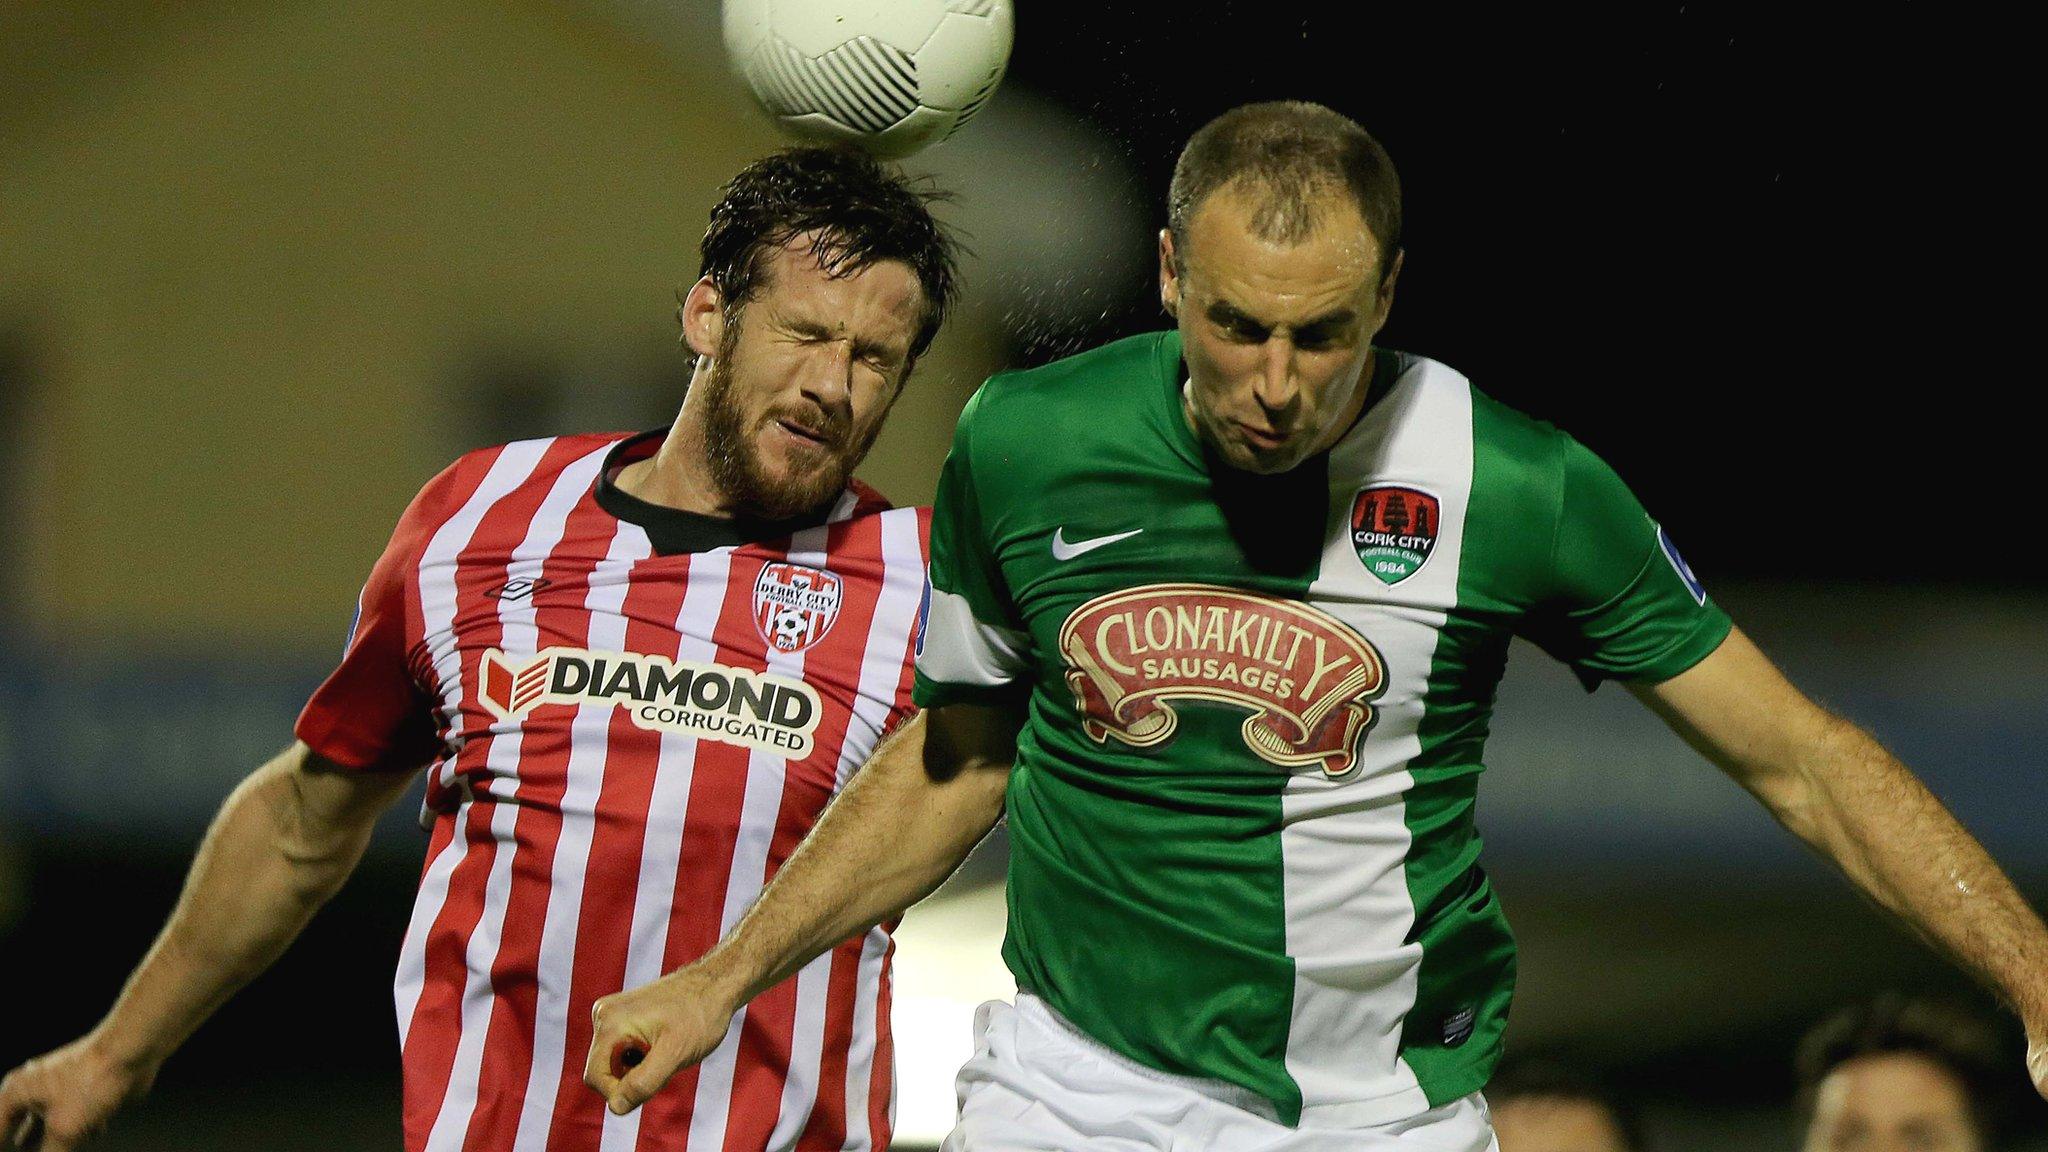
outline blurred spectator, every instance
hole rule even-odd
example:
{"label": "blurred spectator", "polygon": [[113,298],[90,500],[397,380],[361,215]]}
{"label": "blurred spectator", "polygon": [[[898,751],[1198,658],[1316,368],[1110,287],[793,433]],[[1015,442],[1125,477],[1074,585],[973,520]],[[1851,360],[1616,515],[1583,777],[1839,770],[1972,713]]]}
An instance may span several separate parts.
{"label": "blurred spectator", "polygon": [[1997,1083],[2004,1066],[1999,1035],[1987,1021],[1959,1008],[1891,993],[1839,1011],[1809,1032],[1799,1046],[1796,1063],[1805,1133],[1803,1152],[1979,1152],[1995,1146]]}
{"label": "blurred spectator", "polygon": [[1602,1081],[1565,1063],[1552,1060],[1511,1060],[1504,1061],[1485,1091],[1501,1152],[1642,1152],[1646,1147],[1639,1116],[1634,1108]]}

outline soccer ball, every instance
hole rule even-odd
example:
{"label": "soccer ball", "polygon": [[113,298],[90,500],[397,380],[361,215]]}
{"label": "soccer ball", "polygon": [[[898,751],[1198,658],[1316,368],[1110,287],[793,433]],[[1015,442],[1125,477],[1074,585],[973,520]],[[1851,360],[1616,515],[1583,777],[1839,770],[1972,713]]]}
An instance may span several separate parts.
{"label": "soccer ball", "polygon": [[1014,19],[1012,0],[723,0],[724,39],[733,68],[772,117],[798,137],[851,142],[881,157],[903,157],[952,135],[979,111],[1003,77],[1011,44]]}

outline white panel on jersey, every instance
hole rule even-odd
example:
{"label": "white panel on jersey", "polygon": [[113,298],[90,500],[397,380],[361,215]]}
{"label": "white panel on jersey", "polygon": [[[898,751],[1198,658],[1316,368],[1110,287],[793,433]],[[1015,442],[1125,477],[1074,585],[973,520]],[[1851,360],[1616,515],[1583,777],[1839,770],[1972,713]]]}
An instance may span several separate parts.
{"label": "white panel on jersey", "polygon": [[[900,509],[881,514],[883,577],[861,664],[856,698],[835,771],[835,792],[875,746],[901,681],[902,661],[922,584],[916,509]],[[811,1114],[820,1090],[819,1078],[834,952],[827,950],[800,970],[797,976],[796,1028],[777,1123],[766,1146],[772,1149],[793,1148]]]}
{"label": "white panel on jersey", "polygon": [[[499,501],[526,482],[554,442],[551,438],[512,442],[501,449],[482,482],[462,508],[439,527],[424,552],[418,569],[423,615],[423,642],[442,691],[442,713],[451,735],[461,732],[460,707],[463,697],[459,646],[452,627],[457,605],[456,571],[461,551],[469,543],[483,518]],[[452,780],[454,765],[452,755],[444,762],[444,784]]]}
{"label": "white panel on jersey", "polygon": [[927,679],[949,684],[997,687],[1011,683],[1030,670],[1031,641],[1028,633],[986,624],[977,619],[966,598],[933,587],[922,642],[915,662]]}
{"label": "white panel on jersey", "polygon": [[[642,987],[662,975],[670,924],[675,912],[674,895],[698,745],[696,736],[664,730],[653,782],[633,907],[623,988]],[[732,548],[720,548],[692,556],[675,628],[681,639],[676,660],[711,664],[717,657],[713,638],[728,583]],[[604,1115],[600,1152],[628,1152],[637,1146],[642,1111],[637,1109],[624,1116]],[[553,1097],[552,1089],[535,1125],[544,1141]],[[525,1149],[526,1119],[522,1118],[520,1149]],[[528,1108],[535,1105],[529,1088]]]}
{"label": "white panel on jersey", "polygon": [[[426,1143],[427,1152],[460,1149],[476,1102],[483,1049],[496,995],[490,977],[501,938],[511,884],[519,806],[516,802],[522,734],[517,721],[498,721],[486,758],[486,778],[478,788],[494,798],[490,827],[497,847],[486,882],[483,912],[471,935],[465,952],[466,977],[461,1009],[461,1029],[448,1085]],[[590,489],[610,445],[573,462],[560,473],[530,523],[525,537],[512,553],[504,576],[507,580],[539,578],[547,558],[561,540],[568,515]],[[497,599],[501,636],[500,649],[516,656],[536,652],[535,597]],[[456,815],[461,819],[468,803]]]}
{"label": "white panel on jersey", "polygon": [[[758,896],[765,882],[766,867],[779,817],[788,765],[787,758],[756,750],[749,753],[738,832],[717,936],[722,939]],[[719,1046],[701,1063],[686,1145],[688,1152],[721,1150],[728,1122],[741,1030],[749,1009],[743,1008],[734,1018]],[[827,529],[820,527],[794,533],[786,559],[791,564],[821,569],[827,566],[823,549]],[[803,680],[804,650],[787,653],[766,645],[765,672],[799,681]],[[798,1075],[794,1052],[789,1076]],[[811,1078],[816,1077],[814,1051]]]}
{"label": "white panel on jersey", "polygon": [[[807,963],[795,976],[796,992],[789,1058],[776,1122],[766,1146],[771,1149],[793,1148],[816,1097],[824,1042],[825,1016],[832,954],[828,951]],[[824,570],[828,559],[823,551],[824,529],[796,534],[787,560],[792,563]],[[793,657],[791,667],[801,675],[802,653]],[[745,902],[750,906],[759,896],[759,885]],[[760,885],[765,886],[765,867]]]}
{"label": "white panel on jersey", "polygon": [[[460,654],[451,628],[456,609],[455,569],[457,558],[490,508],[525,481],[541,460],[552,440],[529,440],[503,447],[479,486],[461,508],[438,527],[423,552],[417,569],[425,642],[441,690],[439,708],[449,733],[457,733],[463,692],[460,674]],[[425,870],[401,947],[394,979],[394,997],[402,1051],[425,983],[425,939],[443,908],[452,875],[468,846],[463,813],[457,813],[452,837]],[[450,753],[441,770],[452,774],[454,758]]]}
{"label": "white panel on jersey", "polygon": [[[1375,1124],[1429,1108],[1412,1070],[1398,1058],[1399,1032],[1415,997],[1421,945],[1404,943],[1415,919],[1404,867],[1411,840],[1405,821],[1405,793],[1413,784],[1406,765],[1419,750],[1418,728],[1439,632],[1456,600],[1462,533],[1472,474],[1471,398],[1467,379],[1438,363],[1416,359],[1391,391],[1331,453],[1330,516],[1319,575],[1308,591],[1308,601],[1358,631],[1383,656],[1388,682],[1373,706],[1377,721],[1362,741],[1359,775],[1337,783],[1312,772],[1294,775],[1283,796],[1282,848],[1288,954],[1296,960],[1296,975],[1286,1065],[1302,1092],[1305,1125]],[[1368,484],[1394,484],[1421,490],[1439,501],[1439,531],[1425,563],[1397,583],[1387,584],[1367,570],[1350,537],[1353,496]]]}
{"label": "white panel on jersey", "polygon": [[835,791],[868,759],[888,721],[901,682],[903,654],[908,650],[916,609],[925,588],[916,509],[899,509],[882,514],[883,586],[878,595],[875,617],[863,654],[853,718],[835,772]]}
{"label": "white panel on jersey", "polygon": [[[532,1059],[514,1145],[515,1149],[544,1149],[562,1072],[583,888],[595,826],[595,807],[601,791],[614,709],[608,704],[579,704],[570,726],[570,750],[560,808],[561,823],[551,867],[549,890],[538,954]],[[590,614],[587,647],[602,651],[624,651],[627,623],[623,610],[634,565],[652,554],[651,542],[643,530],[629,522],[619,522],[604,558],[592,567],[584,607]]]}
{"label": "white panel on jersey", "polygon": [[[848,1058],[846,1092],[846,1135],[845,1152],[871,1152],[876,1138],[869,1124],[870,1096],[877,1052],[879,1002],[889,977],[887,958],[892,945],[889,937],[880,927],[869,929],[864,938],[858,970],[853,1022],[853,1042]],[[888,1105],[888,1115],[893,1126],[894,1116],[893,1095]]]}

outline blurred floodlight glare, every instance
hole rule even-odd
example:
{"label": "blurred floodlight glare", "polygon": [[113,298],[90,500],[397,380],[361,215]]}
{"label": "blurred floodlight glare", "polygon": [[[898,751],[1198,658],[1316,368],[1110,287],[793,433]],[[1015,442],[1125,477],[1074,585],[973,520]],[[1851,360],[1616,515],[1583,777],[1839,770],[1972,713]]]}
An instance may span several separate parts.
{"label": "blurred floodlight glare", "polygon": [[1151,289],[1154,217],[1163,215],[1163,207],[1150,204],[1124,147],[1087,121],[1022,88],[1004,88],[968,128],[903,164],[908,172],[928,176],[953,196],[935,211],[960,232],[969,250],[962,270],[979,307],[1000,310],[1013,339],[1028,346],[1045,337],[1087,330],[1134,295],[1143,298]]}
{"label": "blurred floodlight glare", "polygon": [[1014,998],[1015,984],[999,954],[1006,921],[1004,889],[1000,882],[958,893],[949,890],[912,909],[897,931],[892,1016],[896,1057],[896,1139],[906,1145],[937,1144],[952,1127],[956,1113],[953,1076],[973,1051],[973,1016],[978,1005],[989,1000]]}

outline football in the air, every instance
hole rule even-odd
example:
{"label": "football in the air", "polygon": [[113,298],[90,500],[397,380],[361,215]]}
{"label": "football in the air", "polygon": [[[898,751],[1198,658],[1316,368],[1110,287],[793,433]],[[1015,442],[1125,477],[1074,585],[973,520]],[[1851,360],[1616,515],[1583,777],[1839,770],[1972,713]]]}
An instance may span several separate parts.
{"label": "football in the air", "polygon": [[733,68],[765,110],[790,132],[802,138],[852,142],[881,157],[903,157],[951,136],[981,109],[1003,77],[1012,41],[1014,14],[1012,0],[723,0],[724,39]]}

